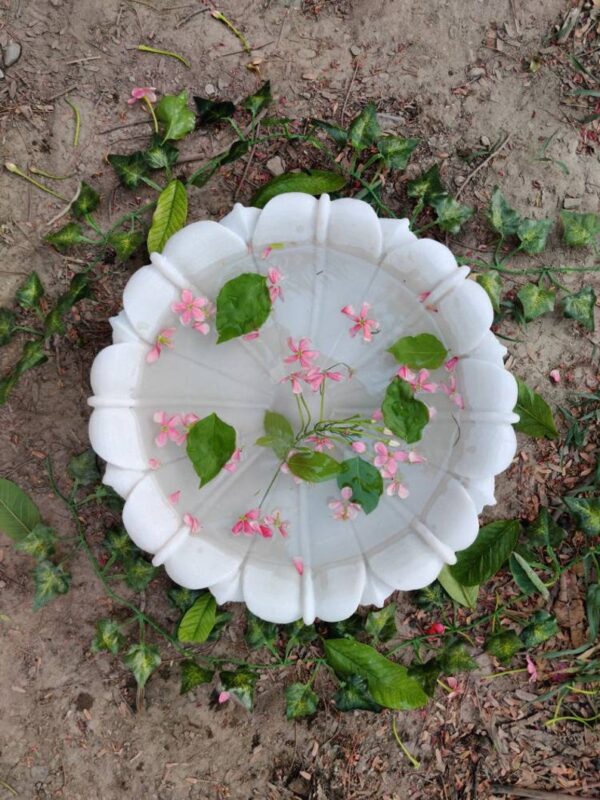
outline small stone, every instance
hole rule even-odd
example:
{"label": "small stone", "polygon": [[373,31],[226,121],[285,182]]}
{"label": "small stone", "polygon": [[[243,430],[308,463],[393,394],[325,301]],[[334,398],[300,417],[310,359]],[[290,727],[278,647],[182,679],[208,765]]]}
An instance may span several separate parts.
{"label": "small stone", "polygon": [[475,67],[469,70],[468,75],[469,79],[475,80],[482,77],[486,74],[486,69],[479,67]]}
{"label": "small stone", "polygon": [[266,162],[266,167],[270,173],[274,176],[279,176],[285,172],[285,167],[283,162],[280,156],[274,156]]}
{"label": "small stone", "polygon": [[207,95],[211,95],[216,94],[216,89],[214,85],[210,83],[209,83],[205,85],[205,92]]}
{"label": "small stone", "polygon": [[360,47],[357,45],[352,45],[350,48],[350,53],[354,56],[356,57],[360,55],[362,51]]}
{"label": "small stone", "polygon": [[22,48],[20,44],[14,41],[10,41],[2,50],[4,66],[7,68],[11,66],[17,62],[21,56]]}
{"label": "small stone", "polygon": [[491,142],[488,136],[483,135],[480,139],[481,144],[486,147],[490,147],[491,146]]}
{"label": "small stone", "polygon": [[308,72],[302,75],[302,79],[309,81],[313,81],[317,79],[316,73]]}
{"label": "small stone", "polygon": [[31,767],[31,777],[34,782],[42,782],[46,781],[49,775],[49,771],[48,767],[40,765]]}
{"label": "small stone", "polygon": [[581,198],[571,197],[565,197],[563,204],[563,208],[567,210],[572,209],[578,208],[581,204]]}
{"label": "small stone", "polygon": [[303,48],[298,51],[299,57],[308,59],[312,59],[316,57],[318,53],[313,49],[307,48]]}
{"label": "small stone", "polygon": [[5,74],[3,70],[1,68],[0,71],[0,80],[4,79],[5,78]]}
{"label": "small stone", "polygon": [[466,179],[464,175],[458,175],[455,177],[455,181],[457,185],[462,185]]}

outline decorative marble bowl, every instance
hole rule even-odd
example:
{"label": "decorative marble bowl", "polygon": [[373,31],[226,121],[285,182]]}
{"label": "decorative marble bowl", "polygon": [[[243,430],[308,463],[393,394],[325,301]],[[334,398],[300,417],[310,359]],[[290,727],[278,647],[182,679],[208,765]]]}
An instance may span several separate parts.
{"label": "decorative marble bowl", "polygon": [[[266,620],[285,624],[297,619],[337,621],[349,617],[361,603],[381,606],[393,590],[414,590],[430,584],[478,534],[478,514],[486,504],[494,504],[494,477],[509,465],[517,448],[513,427],[517,385],[502,363],[505,350],[490,331],[493,315],[488,296],[441,243],[413,236],[407,220],[379,219],[371,207],[362,201],[292,193],[273,198],[262,211],[237,205],[221,222],[201,221],[186,226],[169,240],[162,254],[151,253],[151,263],[134,273],[124,290],[124,310],[111,320],[114,344],[99,353],[93,365],[90,431],[92,446],[107,463],[104,481],[126,499],[123,522],[133,541],[166,568],[174,582],[189,588],[209,587],[219,603],[243,600],[253,613]],[[417,395],[436,410],[417,447],[427,462],[413,465],[402,476],[410,495],[405,499],[383,495],[375,511],[349,520],[333,519],[327,501],[340,493],[334,481],[316,484],[295,483],[290,475],[279,476],[270,499],[289,523],[289,537],[268,539],[231,535],[232,522],[255,505],[278,465],[273,451],[253,445],[263,433],[263,415],[268,408],[297,420],[296,403],[288,383],[280,383],[286,337],[309,337],[328,363],[345,362],[355,368],[354,378],[327,389],[326,416],[339,418],[358,412],[369,415],[380,406],[385,388],[398,365],[386,350],[398,337],[428,332],[437,336],[458,360],[453,374],[465,404],[462,410],[444,393]],[[265,272],[276,265],[284,275],[285,302],[278,303],[255,341],[236,339],[217,345],[214,329],[206,337],[180,325],[171,308],[186,288],[214,299],[223,283],[245,271]],[[213,412],[235,427],[244,455],[234,474],[224,471],[202,490],[184,448],[171,441],[158,448],[154,415],[159,409],[171,415],[193,413],[201,417]],[[349,321],[339,310],[347,303],[359,308],[368,300],[382,331],[369,343],[348,335]],[[174,349],[164,351],[156,364],[146,361],[160,331],[175,326]],[[194,533],[183,517],[190,514],[202,520],[202,530]],[[432,373],[432,380],[448,378],[442,367]],[[303,575],[293,566],[295,557],[304,560]]]}

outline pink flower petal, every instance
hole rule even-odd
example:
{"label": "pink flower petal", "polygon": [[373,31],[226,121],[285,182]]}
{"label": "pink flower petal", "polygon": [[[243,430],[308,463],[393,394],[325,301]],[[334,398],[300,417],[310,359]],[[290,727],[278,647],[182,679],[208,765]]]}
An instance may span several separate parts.
{"label": "pink flower petal", "polygon": [[550,371],[549,376],[552,382],[556,384],[560,383],[561,379],[561,377],[559,369],[554,369]]}
{"label": "pink flower petal", "polygon": [[225,691],[221,691],[218,696],[218,702],[219,704],[223,704],[229,700],[231,696],[229,692]]}
{"label": "pink flower petal", "polygon": [[168,495],[168,502],[174,505],[178,503],[180,499],[181,494],[181,490],[177,490]]}
{"label": "pink flower petal", "polygon": [[293,557],[292,562],[298,573],[298,574],[302,576],[304,572],[304,566],[303,559],[300,557]]}

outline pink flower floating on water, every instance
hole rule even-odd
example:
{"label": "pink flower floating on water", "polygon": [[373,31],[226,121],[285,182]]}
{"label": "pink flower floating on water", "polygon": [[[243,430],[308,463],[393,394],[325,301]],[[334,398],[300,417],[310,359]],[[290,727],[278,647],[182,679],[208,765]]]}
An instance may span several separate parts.
{"label": "pink flower floating on water", "polygon": [[159,358],[162,352],[163,348],[172,349],[174,348],[173,339],[176,329],[173,327],[163,329],[157,336],[154,345],[146,356],[146,362],[149,364],[155,363]]}
{"label": "pink flower floating on water", "polygon": [[304,566],[303,559],[300,557],[293,557],[292,562],[296,570],[300,576],[302,576],[304,572]]}
{"label": "pink flower floating on water", "polygon": [[213,311],[212,303],[204,296],[200,295],[196,297],[188,288],[181,291],[181,298],[179,302],[173,302],[171,305],[171,310],[178,315],[182,325],[187,326],[193,323],[203,323],[212,315]]}
{"label": "pink flower floating on water", "polygon": [[241,337],[244,341],[251,341],[255,340],[259,338],[260,334],[259,330],[249,332]]}
{"label": "pink flower floating on water", "polygon": [[185,526],[189,528],[192,535],[198,534],[202,530],[202,525],[199,519],[195,516],[189,513],[185,513],[183,517],[183,521]]}
{"label": "pink flower floating on water", "polygon": [[288,527],[290,522],[282,519],[280,509],[276,509],[264,517],[264,521],[267,525],[275,527],[283,538],[287,538],[289,534]]}
{"label": "pink flower floating on water", "polygon": [[357,503],[351,502],[352,492],[351,487],[345,487],[341,489],[341,499],[329,501],[328,506],[332,512],[333,519],[346,521],[354,519],[361,510],[361,506]]}
{"label": "pink flower floating on water", "polygon": [[388,496],[392,496],[396,495],[402,499],[406,499],[410,493],[408,489],[400,480],[394,479],[387,486],[385,491]]}
{"label": "pink flower floating on water", "polygon": [[460,359],[456,356],[455,356],[451,358],[446,362],[445,361],[444,368],[449,372],[455,371],[454,370],[459,360]]}
{"label": "pink flower floating on water", "polygon": [[154,458],[150,458],[148,462],[148,465],[151,470],[156,470],[160,468],[161,464],[161,463],[158,459]]}
{"label": "pink flower floating on water", "polygon": [[280,284],[283,279],[283,274],[277,267],[268,268],[267,274],[269,293],[272,304],[278,298],[283,302],[284,300],[283,291]]}
{"label": "pink flower floating on water", "polygon": [[127,102],[131,105],[140,100],[146,99],[149,103],[153,103],[157,102],[156,87],[134,87],[131,91],[131,96]]}
{"label": "pink flower floating on water", "polygon": [[450,376],[447,384],[441,383],[439,386],[440,391],[447,395],[450,400],[460,409],[464,410],[464,401],[462,395],[457,390],[457,383],[454,376]]}
{"label": "pink flower floating on water", "polygon": [[338,383],[344,379],[344,375],[340,372],[329,370],[322,370],[317,367],[311,367],[306,373],[304,377],[305,382],[308,383],[313,391],[318,391],[325,382],[328,379]]}
{"label": "pink flower floating on water", "polygon": [[324,436],[320,436],[315,434],[307,437],[305,441],[313,443],[315,452],[324,452],[325,449],[330,450],[334,448],[334,444],[329,437]]}
{"label": "pink flower floating on water", "polygon": [[231,530],[234,535],[238,535],[242,534],[251,536],[257,534],[261,535],[264,538],[272,538],[273,532],[269,525],[264,520],[260,521],[260,508],[255,508],[249,510],[240,516],[233,526]]}
{"label": "pink flower floating on water", "polygon": [[366,342],[371,342],[373,334],[378,333],[380,328],[379,324],[376,320],[368,318],[368,312],[371,307],[369,303],[363,302],[361,308],[360,313],[356,314],[354,307],[351,305],[342,306],[341,313],[353,320],[355,324],[350,328],[349,333],[353,337],[360,333]]}
{"label": "pink flower floating on water", "polygon": [[352,450],[360,454],[366,452],[366,445],[364,442],[360,441],[354,441],[356,442],[352,442],[351,447]]}
{"label": "pink flower floating on water", "polygon": [[181,433],[179,426],[181,423],[181,419],[180,415],[169,416],[165,411],[158,411],[153,415],[153,419],[160,427],[159,433],[155,436],[155,442],[158,447],[164,447],[170,440],[180,445]]}
{"label": "pink flower floating on water", "polygon": [[291,384],[292,392],[297,395],[302,394],[302,388],[301,381],[303,381],[305,377],[305,373],[300,371],[294,371],[281,379],[280,383],[289,381]]}
{"label": "pink flower floating on water", "polygon": [[168,501],[173,505],[177,504],[179,502],[181,494],[181,490],[177,490],[168,495]]}
{"label": "pink flower floating on water", "polygon": [[308,369],[313,367],[313,360],[319,356],[319,351],[310,349],[311,343],[310,339],[303,337],[297,342],[292,337],[288,337],[287,341],[287,345],[293,354],[282,359],[288,364],[298,361],[303,369]]}
{"label": "pink flower floating on water", "polygon": [[425,369],[421,369],[417,374],[407,367],[403,365],[397,370],[396,375],[410,384],[414,391],[421,391],[429,393],[435,393],[438,387],[437,384],[429,381],[429,371]]}

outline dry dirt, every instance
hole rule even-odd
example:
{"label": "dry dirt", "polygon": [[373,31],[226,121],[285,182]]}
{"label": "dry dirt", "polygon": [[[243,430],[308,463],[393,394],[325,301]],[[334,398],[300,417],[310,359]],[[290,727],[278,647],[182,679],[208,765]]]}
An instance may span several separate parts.
{"label": "dry dirt", "polygon": [[[567,196],[579,210],[597,210],[600,166],[593,142],[585,145],[562,104],[563,88],[549,35],[568,9],[564,0],[377,0],[228,2],[221,7],[245,33],[261,60],[259,76],[247,69],[249,59],[227,29],[186,0],[41,0],[1,0],[0,38],[20,41],[24,54],[0,82],[1,158],[91,180],[106,197],[105,214],[114,214],[130,201],[103,158],[109,151],[124,152],[147,138],[146,126],[106,131],[143,114],[124,103],[133,85],[154,85],[166,93],[183,89],[238,100],[270,77],[278,109],[291,116],[311,115],[346,123],[368,99],[376,102],[386,128],[424,140],[415,162],[421,168],[442,160],[448,183],[456,189],[472,169],[456,153],[481,149],[481,138],[511,134],[510,145],[471,182],[461,199],[481,205],[497,182],[519,210],[555,217]],[[0,798],[137,799],[288,798],[402,800],[406,798],[492,798],[491,782],[598,796],[598,741],[591,730],[568,724],[545,728],[552,706],[535,702],[535,690],[522,674],[489,682],[481,678],[495,667],[482,655],[479,670],[463,680],[465,693],[451,700],[441,694],[427,711],[399,715],[398,728],[404,741],[423,763],[418,771],[410,766],[392,738],[390,714],[338,713],[327,699],[313,722],[286,723],[281,689],[293,676],[270,674],[261,679],[259,700],[252,716],[233,703],[216,709],[205,686],[188,696],[178,695],[177,671],[167,659],[147,687],[145,712],[132,712],[130,677],[115,658],[89,653],[94,621],[111,609],[81,555],[74,558],[71,593],[33,614],[29,563],[3,540],[0,546]],[[51,525],[69,531],[67,515],[50,493],[41,458],[50,453],[60,475],[69,457],[85,448],[89,367],[95,353],[110,341],[106,318],[118,309],[126,272],[104,265],[104,292],[75,318],[73,332],[44,367],[29,374],[0,413],[0,472],[31,492]],[[0,303],[6,303],[23,277],[35,268],[55,295],[65,288],[77,263],[52,251],[40,240],[61,205],[7,173],[0,174]],[[555,404],[574,391],[594,388],[597,368],[593,337],[557,315],[529,324],[526,334],[514,324],[505,324],[513,369]],[[546,489],[534,470],[541,453],[523,439],[523,455],[498,482],[498,502],[490,516],[532,516]],[[215,217],[229,209],[236,192],[244,202],[267,176],[264,153],[258,153],[242,185],[243,164],[234,165],[193,196],[190,218]],[[227,134],[193,136],[182,155],[203,157],[223,148]],[[191,71],[171,59],[136,52],[140,41],[175,50],[191,59]],[[83,113],[80,145],[72,148],[72,113],[62,99],[68,93]],[[476,222],[451,245],[459,250],[487,240]],[[548,153],[568,165],[568,177],[554,164],[535,160],[542,142],[556,132]],[[232,625],[219,647],[245,653],[240,624]],[[289,147],[279,152],[288,169],[303,162],[304,155]],[[558,366],[566,378],[559,387],[551,386],[547,373]],[[0,351],[3,373],[16,357],[13,346]],[[554,241],[548,258],[564,264],[567,256]],[[176,618],[163,602],[156,612],[170,625]],[[98,533],[104,520],[92,520],[90,534]],[[331,696],[323,675],[315,687]],[[401,212],[390,185],[387,200]]]}

